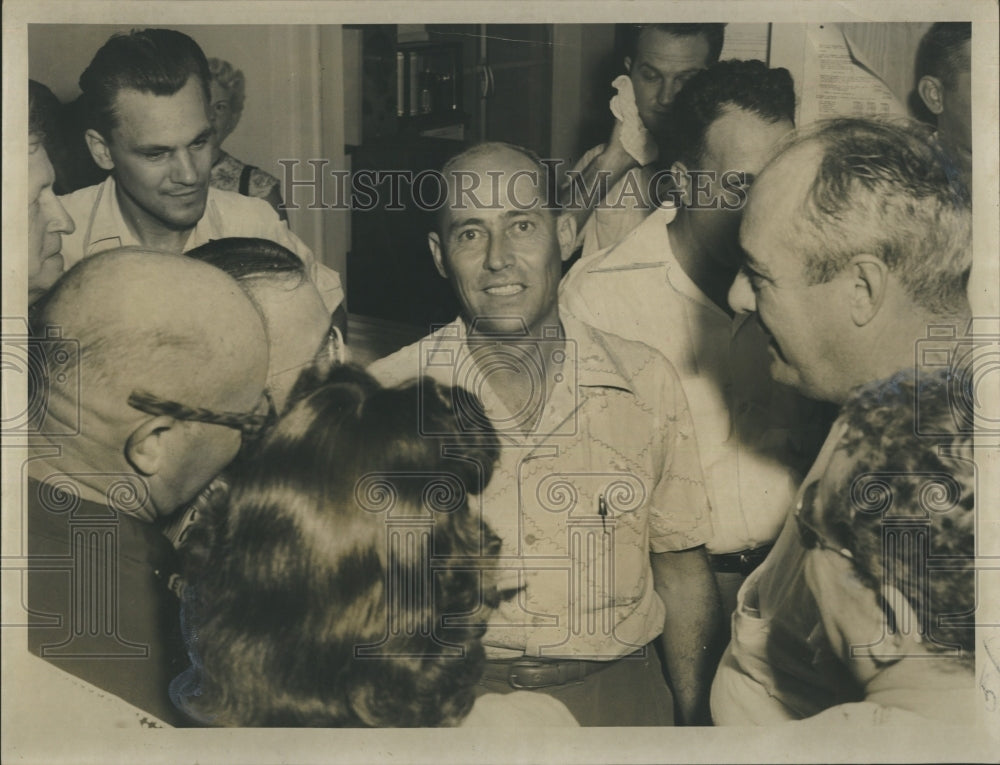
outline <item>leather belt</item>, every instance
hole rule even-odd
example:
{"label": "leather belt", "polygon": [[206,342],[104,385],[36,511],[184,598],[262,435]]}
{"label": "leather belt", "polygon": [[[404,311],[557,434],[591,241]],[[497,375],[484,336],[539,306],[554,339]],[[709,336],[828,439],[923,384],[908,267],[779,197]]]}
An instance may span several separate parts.
{"label": "leather belt", "polygon": [[711,564],[715,571],[721,573],[737,573],[747,576],[762,563],[772,548],[772,543],[763,546],[738,552],[710,555]]}
{"label": "leather belt", "polygon": [[620,660],[600,661],[566,659],[518,658],[519,659],[488,660],[485,664],[482,680],[506,682],[514,689],[535,689],[581,682],[587,676],[607,668]]}

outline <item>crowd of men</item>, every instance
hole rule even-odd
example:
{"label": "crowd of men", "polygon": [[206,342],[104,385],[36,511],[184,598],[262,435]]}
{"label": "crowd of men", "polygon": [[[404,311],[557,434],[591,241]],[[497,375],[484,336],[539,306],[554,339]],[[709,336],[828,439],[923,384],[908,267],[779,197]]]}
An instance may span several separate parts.
{"label": "crowd of men", "polygon": [[[720,61],[724,24],[657,24],[633,28],[612,108],[616,118],[609,140],[580,160],[578,181],[606,184],[582,206],[554,210],[549,169],[530,150],[497,142],[464,147],[441,170],[449,194],[428,237],[430,257],[459,300],[460,316],[368,369],[385,386],[425,377],[475,392],[502,443],[499,459],[476,507],[503,544],[478,564],[498,572],[502,590],[518,593],[494,611],[483,638],[487,661],[476,693],[538,692],[559,699],[582,726],[770,724],[835,712],[846,720],[967,719],[973,702],[974,619],[953,623],[972,607],[973,475],[961,458],[972,435],[948,415],[953,386],[913,363],[918,345],[948,360],[971,317],[966,288],[971,264],[970,24],[934,24],[922,44],[916,90],[938,123],[837,118],[796,129],[792,76],[758,61]],[[79,78],[87,115],[86,146],[107,180],[58,198],[44,144],[45,125],[31,122],[29,181],[29,297],[36,348],[46,374],[31,393],[42,398],[28,469],[28,552],[40,562],[29,578],[28,607],[40,617],[28,631],[31,651],[175,725],[191,724],[170,702],[167,687],[188,664],[176,587],[184,529],[214,492],[225,493],[224,469],[278,418],[315,363],[340,362],[345,314],[340,276],[323,265],[266,202],[209,187],[213,143],[207,59],[194,41],[179,32],[153,29],[111,38]],[[870,552],[891,525],[856,504],[854,478],[877,470],[887,476],[896,514],[921,521],[934,541],[948,537],[950,568],[916,593],[902,583],[919,576],[919,560]],[[917,454],[961,487],[948,512],[921,513]],[[669,200],[638,199],[624,188],[646,189],[657,172],[668,180]],[[477,205],[461,193],[469,178],[478,179]],[[563,277],[563,264],[582,247],[582,256]],[[72,577],[96,576],[86,593]]]}

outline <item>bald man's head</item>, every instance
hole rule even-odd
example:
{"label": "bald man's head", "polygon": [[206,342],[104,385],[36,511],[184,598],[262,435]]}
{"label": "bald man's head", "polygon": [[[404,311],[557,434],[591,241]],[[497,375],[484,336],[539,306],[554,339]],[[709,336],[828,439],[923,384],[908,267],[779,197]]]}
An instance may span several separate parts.
{"label": "bald man's head", "polygon": [[192,408],[231,413],[250,413],[259,406],[267,371],[267,342],[259,314],[234,280],[214,267],[183,257],[125,247],[89,257],[68,272],[42,302],[36,323],[41,327],[58,327],[63,338],[79,342],[79,374],[49,375],[48,416],[60,419],[80,414],[80,439],[64,446],[85,450],[86,463],[102,469],[130,469],[148,479],[156,510],[163,515],[188,499],[230,461],[240,446],[240,432],[236,428],[187,420],[182,416],[156,416],[129,406],[129,395],[138,390]]}

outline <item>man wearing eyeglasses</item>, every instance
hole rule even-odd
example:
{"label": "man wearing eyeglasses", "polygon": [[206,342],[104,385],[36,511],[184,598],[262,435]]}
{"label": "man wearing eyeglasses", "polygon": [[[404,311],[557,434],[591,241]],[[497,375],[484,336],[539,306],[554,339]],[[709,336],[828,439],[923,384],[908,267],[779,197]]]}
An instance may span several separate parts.
{"label": "man wearing eyeglasses", "polygon": [[830,419],[815,417],[817,407],[784,386],[775,386],[767,374],[767,341],[757,324],[746,314],[733,315],[725,298],[740,263],[738,231],[748,187],[783,137],[793,130],[795,96],[792,79],[786,69],[770,69],[761,61],[725,61],[694,74],[674,100],[673,132],[678,159],[671,168],[677,191],[675,202],[663,204],[618,244],[576,264],[561,282],[561,297],[568,311],[597,328],[656,347],[678,370],[695,424],[702,469],[712,508],[714,536],[707,546],[727,616],[735,609],[737,590],[750,572],[762,562],[780,530],[788,504],[825,435]]}
{"label": "man wearing eyeglasses", "polygon": [[32,398],[40,410],[28,464],[28,533],[32,567],[27,595],[33,621],[29,633],[29,649],[59,667],[119,696],[165,722],[177,721],[166,692],[168,682],[184,665],[175,600],[166,587],[172,570],[171,549],[156,524],[192,497],[234,458],[244,439],[261,431],[273,414],[264,392],[268,361],[265,329],[252,303],[229,276],[194,259],[124,248],[96,255],[69,271],[39,304],[34,348],[41,370]]}
{"label": "man wearing eyeglasses", "polygon": [[[948,164],[926,128],[916,123],[839,119],[822,122],[802,133],[763,169],[751,190],[739,237],[746,259],[728,297],[733,310],[753,312],[768,337],[771,377],[817,399],[842,404],[856,387],[892,376],[915,363],[949,366],[955,358],[956,339],[965,333],[971,312],[966,294],[971,262],[971,208],[968,196],[949,179]],[[862,700],[865,691],[832,645],[806,573],[807,549],[794,514],[789,515],[770,555],[742,586],[732,624],[733,636],[713,683],[711,707],[715,724],[766,724],[809,717],[837,705]],[[846,426],[838,419],[802,486],[809,487],[824,474]],[[874,425],[869,438],[881,438],[880,427]],[[800,488],[798,504],[810,498]]]}

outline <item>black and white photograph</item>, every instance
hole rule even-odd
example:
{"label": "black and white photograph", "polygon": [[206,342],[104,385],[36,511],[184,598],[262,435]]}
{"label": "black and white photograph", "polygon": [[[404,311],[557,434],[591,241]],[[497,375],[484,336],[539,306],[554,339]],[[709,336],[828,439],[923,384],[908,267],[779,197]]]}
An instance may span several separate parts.
{"label": "black and white photograph", "polygon": [[1000,32],[996,0],[881,2],[381,2],[15,2],[3,4],[2,758],[9,763],[215,763],[996,762],[1000,755]]}

